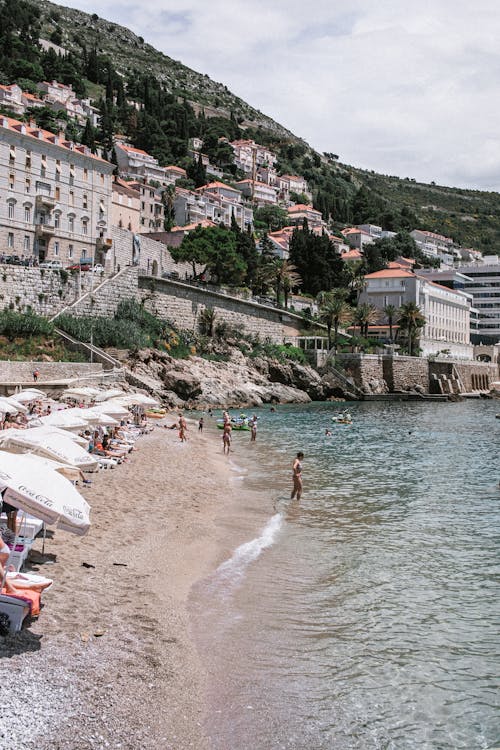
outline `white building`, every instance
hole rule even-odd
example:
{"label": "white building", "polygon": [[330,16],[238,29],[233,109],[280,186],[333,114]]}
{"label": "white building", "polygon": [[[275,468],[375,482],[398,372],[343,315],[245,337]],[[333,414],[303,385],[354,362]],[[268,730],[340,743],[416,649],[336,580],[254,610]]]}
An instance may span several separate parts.
{"label": "white building", "polygon": [[96,257],[102,263],[111,244],[110,235],[112,178],[113,165],[94,154],[86,147],[67,141],[61,136],[39,129],[34,123],[26,124],[0,115],[0,251],[7,255],[23,256],[27,259],[58,259],[65,265]]}
{"label": "white building", "polygon": [[365,276],[365,288],[360,297],[360,301],[372,304],[382,312],[387,305],[394,305],[397,309],[409,302],[416,304],[425,318],[425,325],[420,331],[419,345],[423,356],[440,353],[444,351],[454,356],[469,359],[473,358],[473,348],[470,342],[470,321],[471,295],[459,290],[453,290],[405,270],[396,268],[383,270]]}
{"label": "white building", "polygon": [[187,225],[202,223],[207,220],[216,224],[223,224],[228,227],[231,225],[233,215],[239,227],[243,230],[253,226],[253,211],[251,206],[241,202],[241,200],[233,197],[233,192],[241,196],[239,191],[228,192],[226,188],[232,189],[222,183],[220,189],[191,191],[179,188],[176,189],[174,204],[175,216],[175,222],[180,227]]}
{"label": "white building", "polygon": [[473,305],[478,311],[479,318],[475,343],[490,341],[494,343],[500,342],[500,259],[498,255],[483,256],[483,262],[458,266],[457,270],[467,277],[464,288],[473,298]]}
{"label": "white building", "polygon": [[277,202],[277,192],[275,188],[265,183],[256,180],[246,179],[236,183],[240,189],[244,197],[253,201],[260,205],[275,205]]}

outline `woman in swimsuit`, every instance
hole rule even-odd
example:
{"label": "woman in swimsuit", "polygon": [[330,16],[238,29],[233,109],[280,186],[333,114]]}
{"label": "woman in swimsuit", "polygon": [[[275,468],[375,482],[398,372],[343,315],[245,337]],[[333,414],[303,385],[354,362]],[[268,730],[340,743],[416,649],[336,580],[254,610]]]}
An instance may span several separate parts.
{"label": "woman in swimsuit", "polygon": [[302,467],[301,462],[304,457],[303,452],[298,452],[294,461],[293,466],[293,489],[291,495],[291,499],[297,498],[297,500],[300,500],[302,492]]}

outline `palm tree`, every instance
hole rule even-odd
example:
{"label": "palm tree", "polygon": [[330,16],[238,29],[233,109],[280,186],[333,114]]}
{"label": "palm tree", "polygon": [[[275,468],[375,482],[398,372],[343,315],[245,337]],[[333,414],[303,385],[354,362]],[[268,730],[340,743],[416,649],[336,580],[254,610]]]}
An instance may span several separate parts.
{"label": "palm tree", "polygon": [[384,313],[388,321],[389,326],[390,330],[390,338],[391,344],[393,341],[393,324],[394,318],[398,310],[395,305],[389,304],[384,307]]}
{"label": "palm tree", "polygon": [[339,326],[348,323],[351,319],[352,315],[352,311],[346,300],[347,291],[344,289],[335,289],[329,292],[322,292],[318,295],[319,315],[319,320],[327,326],[328,344],[328,348],[332,349],[332,339],[331,335],[332,327],[334,330],[334,345],[336,351]]}
{"label": "palm tree", "polygon": [[425,317],[422,313],[418,305],[412,302],[409,302],[402,305],[399,310],[398,322],[402,330],[406,331],[408,340],[408,347],[409,355],[413,356],[413,346],[417,331],[425,325],[426,321]]}
{"label": "palm tree", "polygon": [[365,289],[364,266],[361,261],[351,261],[346,263],[344,273],[345,279],[350,292],[351,301],[355,301],[358,302],[360,294]]}
{"label": "palm tree", "polygon": [[287,259],[274,258],[269,262],[269,266],[272,273],[273,280],[272,284],[276,295],[276,303],[279,307],[282,290],[284,294],[285,307],[287,307],[288,300],[288,296],[292,288],[299,286],[303,281],[298,273],[296,266]]}
{"label": "palm tree", "polygon": [[360,334],[366,338],[368,335],[368,328],[370,324],[377,322],[379,311],[372,305],[368,303],[362,303],[355,309],[355,322],[360,328]]}

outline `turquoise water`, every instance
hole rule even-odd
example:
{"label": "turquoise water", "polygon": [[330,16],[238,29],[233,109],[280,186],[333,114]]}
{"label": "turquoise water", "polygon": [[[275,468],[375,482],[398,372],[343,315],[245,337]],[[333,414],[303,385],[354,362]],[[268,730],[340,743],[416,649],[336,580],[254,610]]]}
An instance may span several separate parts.
{"label": "turquoise water", "polygon": [[[498,682],[500,672],[499,537],[500,475],[498,401],[472,401],[447,404],[349,404],[353,426],[332,425],[331,416],[339,410],[335,403],[259,410],[258,444],[251,447],[247,434],[234,435],[233,484],[241,500],[220,519],[221,534],[236,541],[218,571],[198,586],[193,596],[195,631],[211,677],[209,735],[216,750],[268,750],[272,748],[356,750],[367,749],[470,750],[500,746],[500,720]],[[292,459],[297,450],[304,450],[304,494],[300,503],[289,501]],[[331,427],[332,437],[324,436],[325,427]],[[257,490],[248,500],[244,491]]]}

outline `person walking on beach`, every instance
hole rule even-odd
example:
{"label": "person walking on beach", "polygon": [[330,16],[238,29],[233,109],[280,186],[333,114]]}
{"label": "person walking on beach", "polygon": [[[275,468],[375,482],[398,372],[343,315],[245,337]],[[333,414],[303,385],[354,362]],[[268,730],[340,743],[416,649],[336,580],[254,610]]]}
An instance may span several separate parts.
{"label": "person walking on beach", "polygon": [[198,431],[201,432],[203,431],[204,421],[203,417],[200,417],[198,425]]}
{"label": "person walking on beach", "polygon": [[229,454],[230,450],[231,440],[231,433],[232,429],[231,425],[228,421],[224,426],[222,438],[223,446],[223,454]]}
{"label": "person walking on beach", "polygon": [[293,466],[293,487],[291,495],[291,499],[297,498],[297,500],[300,500],[302,493],[302,465],[301,463],[304,457],[303,452],[298,452],[294,461]]}
{"label": "person walking on beach", "polygon": [[187,440],[187,424],[185,419],[182,413],[180,413],[179,416],[179,437],[181,442],[186,442]]}

